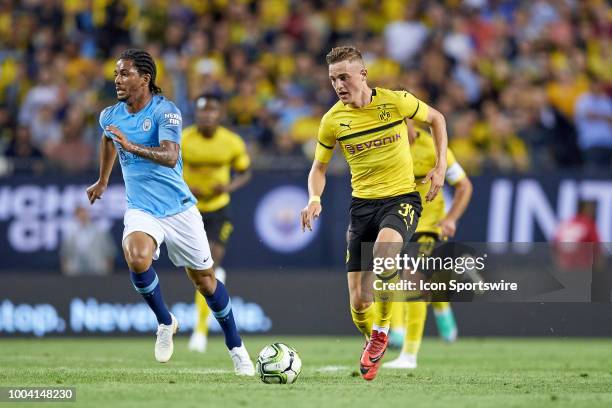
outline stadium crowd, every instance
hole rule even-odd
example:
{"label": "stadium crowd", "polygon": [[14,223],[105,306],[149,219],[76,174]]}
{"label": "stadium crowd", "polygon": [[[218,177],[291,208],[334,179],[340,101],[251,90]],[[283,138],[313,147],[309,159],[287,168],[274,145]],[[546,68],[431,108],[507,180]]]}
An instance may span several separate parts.
{"label": "stadium crowd", "polygon": [[127,47],[143,47],[157,59],[159,85],[183,112],[183,126],[193,123],[193,99],[203,92],[215,92],[225,97],[227,124],[243,136],[257,165],[309,165],[321,116],[337,99],[328,80],[324,56],[333,45],[351,43],[361,49],[367,62],[369,83],[382,87],[407,89],[443,112],[449,124],[450,146],[469,174],[547,171],[582,166],[609,171],[612,160],[612,12],[604,0],[449,0],[445,1],[357,0],[316,1],[248,0],[142,0],[0,0],[0,172],[39,172],[51,169],[74,172],[95,168],[100,131],[97,118],[102,108],[116,102],[113,78],[116,56]]}

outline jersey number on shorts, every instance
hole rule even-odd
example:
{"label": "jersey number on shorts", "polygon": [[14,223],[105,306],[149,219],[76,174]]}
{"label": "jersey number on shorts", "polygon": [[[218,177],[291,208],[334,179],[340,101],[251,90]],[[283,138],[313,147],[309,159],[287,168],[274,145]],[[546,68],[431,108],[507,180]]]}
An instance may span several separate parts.
{"label": "jersey number on shorts", "polygon": [[[398,210],[398,212],[403,219],[408,229],[410,228],[414,221],[414,211],[413,206],[407,203],[403,203],[401,204],[400,205],[400,210]],[[408,222],[408,217],[410,218],[410,222]]]}

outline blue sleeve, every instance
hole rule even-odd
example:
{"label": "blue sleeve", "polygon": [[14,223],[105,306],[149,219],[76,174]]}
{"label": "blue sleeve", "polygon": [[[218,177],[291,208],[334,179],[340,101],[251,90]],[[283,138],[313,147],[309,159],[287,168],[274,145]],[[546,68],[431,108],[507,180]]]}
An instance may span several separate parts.
{"label": "blue sleeve", "polygon": [[107,107],[101,111],[99,119],[99,123],[103,133],[107,138],[113,138],[112,134],[106,131],[105,132],[105,127],[109,125],[111,122],[110,117],[110,113],[112,109],[112,107]]}
{"label": "blue sleeve", "polygon": [[159,107],[156,111],[156,119],[158,126],[158,141],[168,140],[180,144],[182,125],[182,118],[180,110],[171,102],[166,102]]}

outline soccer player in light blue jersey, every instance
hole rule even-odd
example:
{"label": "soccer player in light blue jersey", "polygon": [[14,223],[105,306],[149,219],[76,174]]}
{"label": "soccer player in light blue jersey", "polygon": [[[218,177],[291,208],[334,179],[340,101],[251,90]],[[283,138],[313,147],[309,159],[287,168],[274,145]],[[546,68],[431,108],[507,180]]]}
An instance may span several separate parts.
{"label": "soccer player in light blue jersey", "polygon": [[158,362],[167,362],[173,354],[173,336],[178,329],[178,322],[168,309],[163,299],[158,278],[151,261],[158,258],[161,244],[165,241],[170,260],[177,266],[184,267],[198,291],[202,293],[225,335],[226,342],[237,375],[254,375],[254,367],[236,328],[229,296],[223,284],[215,278],[212,257],[202,219],[195,205],[196,200],[183,180],[180,141],[182,120],[180,112],[173,103],[161,95],[161,89],[155,84],[156,66],[150,54],[143,50],[129,49],[122,53],[116,64],[115,81],[118,103],[103,110],[100,115],[100,124],[103,130],[100,152],[100,175],[98,180],[86,190],[91,204],[102,197],[107,187],[117,150],[125,183],[128,207],[124,217],[124,230],[122,244],[134,287],[143,297],[158,320],[157,340],[155,346],[155,356]]}

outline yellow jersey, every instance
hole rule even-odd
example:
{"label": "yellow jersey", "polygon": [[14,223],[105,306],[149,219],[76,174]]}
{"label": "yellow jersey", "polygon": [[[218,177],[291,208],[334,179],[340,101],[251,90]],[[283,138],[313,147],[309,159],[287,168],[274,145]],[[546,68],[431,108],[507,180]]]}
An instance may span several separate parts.
{"label": "yellow jersey", "polygon": [[382,88],[372,88],[372,102],[361,108],[357,109],[338,101],[323,117],[320,124],[315,159],[326,164],[332,157],[334,147],[338,142],[350,167],[351,177],[352,195],[357,198],[372,199],[393,197],[415,191],[413,168],[408,139],[405,118],[426,122],[429,111],[429,106],[407,91],[395,91]]}
{"label": "yellow jersey", "polygon": [[[430,188],[431,182],[425,184],[419,183],[436,164],[436,155],[435,146],[432,135],[426,130],[420,127],[416,127],[417,136],[410,149],[414,163],[414,174],[416,181],[416,188],[421,197],[423,206],[416,232],[431,232],[439,235],[442,229],[435,224],[442,220],[446,214],[445,207],[445,201],[441,190],[432,201],[426,202],[425,197]],[[445,177],[447,184],[454,185],[466,177],[466,174],[456,159],[452,151],[447,148],[447,169]]]}
{"label": "yellow jersey", "polygon": [[181,144],[183,164],[184,164],[183,173],[184,178],[189,187],[199,193],[196,197],[198,199],[197,208],[202,212],[210,212],[215,211],[229,204],[230,200],[230,193],[216,194],[213,189],[216,185],[228,185],[231,180],[231,170],[242,172],[247,170],[250,165],[250,159],[245,144],[239,135],[223,127],[219,126],[211,138],[206,138],[199,132],[195,124],[183,130]]}

